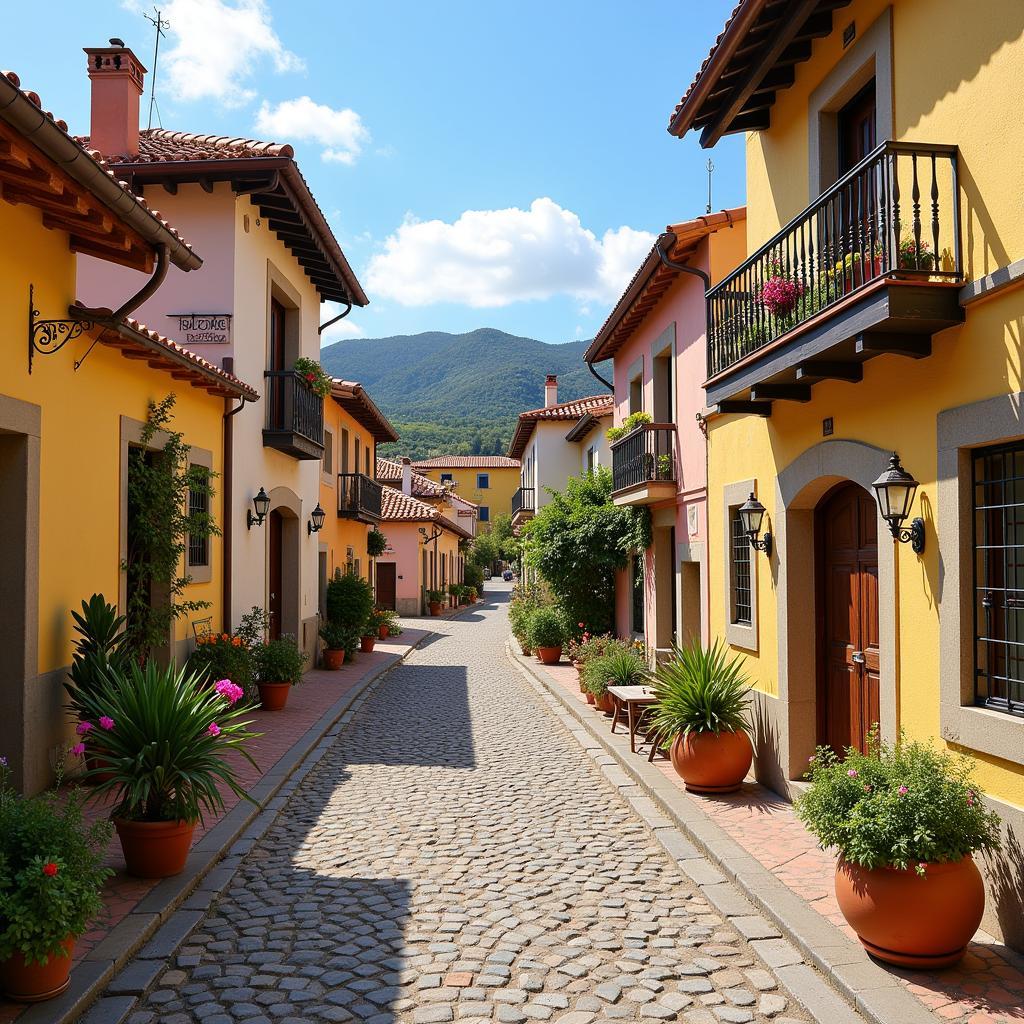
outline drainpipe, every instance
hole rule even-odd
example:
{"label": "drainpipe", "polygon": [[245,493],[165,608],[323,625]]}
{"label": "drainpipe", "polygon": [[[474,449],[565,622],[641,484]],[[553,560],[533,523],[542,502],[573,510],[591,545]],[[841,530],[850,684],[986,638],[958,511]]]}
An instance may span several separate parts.
{"label": "drainpipe", "polygon": [[223,543],[222,568],[223,573],[222,586],[222,614],[224,630],[228,630],[232,623],[231,607],[232,597],[232,541],[233,533],[231,512],[233,499],[233,417],[243,410],[248,400],[243,397],[238,407],[224,414],[223,455],[223,506],[227,513],[223,517],[222,539]]}
{"label": "drainpipe", "polygon": [[614,393],[614,387],[612,383],[608,381],[597,372],[590,360],[586,360],[586,364],[588,369],[593,376],[613,393]]}
{"label": "drainpipe", "polygon": [[318,335],[322,335],[325,329],[331,326],[345,317],[350,313],[353,307],[351,301],[345,300],[345,305],[346,307],[343,312],[319,326],[318,331]]}
{"label": "drainpipe", "polygon": [[75,305],[70,308],[71,315],[77,319],[110,324],[117,326],[130,314],[140,307],[161,285],[165,278],[170,262],[168,245],[158,245],[157,250],[157,262],[153,275],[141,289],[127,300],[114,312],[104,308],[93,308]]}

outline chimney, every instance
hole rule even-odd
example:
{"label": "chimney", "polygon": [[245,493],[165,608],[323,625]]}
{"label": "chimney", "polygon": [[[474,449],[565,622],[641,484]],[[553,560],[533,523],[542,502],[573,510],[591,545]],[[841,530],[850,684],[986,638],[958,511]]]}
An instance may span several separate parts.
{"label": "chimney", "polygon": [[131,50],[119,39],[113,38],[108,47],[84,49],[88,57],[88,74],[91,84],[91,119],[89,148],[110,156],[137,156],[139,152],[139,120],[140,98],[143,92],[146,69]]}
{"label": "chimney", "polygon": [[401,461],[402,469],[402,493],[411,497],[412,491],[412,477],[411,460],[407,457],[403,457]]}
{"label": "chimney", "polygon": [[545,408],[549,408],[558,404],[557,389],[557,376],[553,374],[547,374],[545,382]]}

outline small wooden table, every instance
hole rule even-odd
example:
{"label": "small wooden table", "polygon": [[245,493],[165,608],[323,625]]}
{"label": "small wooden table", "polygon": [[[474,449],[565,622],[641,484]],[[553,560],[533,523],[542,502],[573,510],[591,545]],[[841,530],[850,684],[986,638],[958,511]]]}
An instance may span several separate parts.
{"label": "small wooden table", "polygon": [[640,685],[636,686],[610,686],[607,693],[612,697],[613,705],[611,732],[615,733],[615,728],[624,709],[626,713],[629,731],[630,747],[632,753],[636,752],[635,738],[645,708],[657,702],[654,690],[647,686]]}

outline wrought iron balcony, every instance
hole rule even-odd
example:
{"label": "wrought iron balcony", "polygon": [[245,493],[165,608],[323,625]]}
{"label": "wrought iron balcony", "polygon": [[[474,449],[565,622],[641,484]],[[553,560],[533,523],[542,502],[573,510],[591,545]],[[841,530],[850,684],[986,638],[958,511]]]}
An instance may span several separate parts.
{"label": "wrought iron balcony", "polygon": [[535,492],[533,487],[520,487],[514,494],[512,500],[511,510],[513,521],[517,516],[521,519],[527,518],[535,512]]}
{"label": "wrought iron balcony", "polygon": [[860,380],[865,359],[887,352],[918,357],[930,354],[931,334],[963,320],[955,288],[962,278],[956,146],[884,142],[825,192],[707,295],[708,403],[727,411],[768,411],[774,399],[809,400],[811,384],[824,379]]}
{"label": "wrought iron balcony", "polygon": [[338,517],[350,518],[374,524],[380,520],[382,504],[382,489],[381,485],[362,473],[338,473]]}
{"label": "wrought iron balcony", "polygon": [[321,459],[323,454],[323,399],[310,389],[306,381],[292,370],[265,372],[267,421],[263,433],[264,446],[276,449],[301,460]]}
{"label": "wrought iron balcony", "polygon": [[613,501],[617,504],[649,504],[675,495],[677,481],[675,450],[676,429],[674,425],[650,423],[641,425],[612,444]]}

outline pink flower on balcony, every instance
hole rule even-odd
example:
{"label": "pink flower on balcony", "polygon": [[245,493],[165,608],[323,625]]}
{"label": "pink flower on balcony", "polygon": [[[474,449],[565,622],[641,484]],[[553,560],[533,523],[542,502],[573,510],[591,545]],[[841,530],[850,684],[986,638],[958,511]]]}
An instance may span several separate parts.
{"label": "pink flower on balcony", "polygon": [[804,283],[782,275],[777,275],[770,278],[763,286],[760,293],[760,302],[769,312],[777,316],[783,316],[791,313],[804,291]]}

